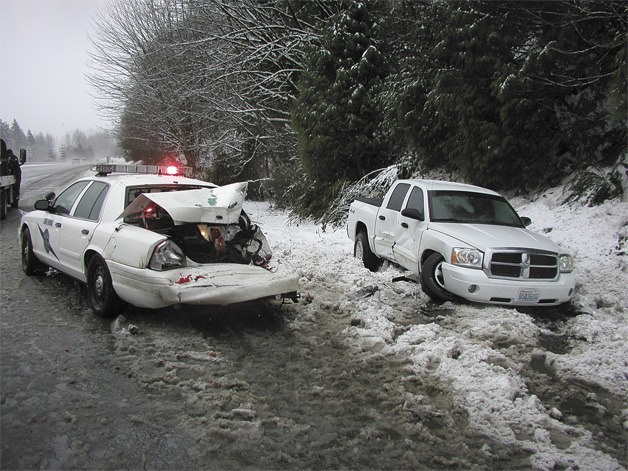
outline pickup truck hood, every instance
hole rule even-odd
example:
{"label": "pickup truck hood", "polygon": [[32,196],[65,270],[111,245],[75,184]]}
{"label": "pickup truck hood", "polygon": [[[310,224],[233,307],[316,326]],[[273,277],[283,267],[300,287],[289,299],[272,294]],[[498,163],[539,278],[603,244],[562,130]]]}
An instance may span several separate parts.
{"label": "pickup truck hood", "polygon": [[549,251],[558,253],[563,252],[556,244],[546,237],[523,228],[496,225],[474,224],[446,223],[431,223],[428,229],[440,232],[480,250],[485,251],[490,248],[530,248]]}
{"label": "pickup truck hood", "polygon": [[124,211],[119,217],[120,218],[142,211],[151,200],[168,212],[176,225],[187,223],[206,223],[233,224],[237,223],[240,216],[248,185],[247,181],[214,188],[208,188],[158,193],[144,193],[137,197]]}

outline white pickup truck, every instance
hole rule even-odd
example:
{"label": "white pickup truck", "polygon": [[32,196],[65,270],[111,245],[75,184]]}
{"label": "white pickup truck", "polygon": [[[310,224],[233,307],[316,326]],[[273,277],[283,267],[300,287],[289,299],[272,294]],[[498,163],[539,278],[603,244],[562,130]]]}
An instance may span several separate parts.
{"label": "white pickup truck", "polygon": [[473,302],[522,306],[544,305],[549,306],[568,302],[574,295],[575,281],[572,256],[547,238],[525,229],[531,222],[529,218],[521,218],[507,201],[497,193],[481,187],[457,183],[426,180],[397,180],[382,199],[358,198],[351,204],[348,219],[348,235],[354,242],[354,255],[362,260],[365,266],[373,271],[377,270],[382,259],[392,261],[410,272],[409,278],[420,279],[423,291],[435,301],[454,301],[463,298]]}

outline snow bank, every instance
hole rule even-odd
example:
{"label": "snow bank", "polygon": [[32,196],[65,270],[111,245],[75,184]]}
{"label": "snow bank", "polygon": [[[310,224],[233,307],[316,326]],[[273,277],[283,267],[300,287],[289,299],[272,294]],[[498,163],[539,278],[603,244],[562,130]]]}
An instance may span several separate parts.
{"label": "snow bank", "polygon": [[[561,382],[579,381],[610,392],[625,402],[628,397],[627,338],[628,326],[626,310],[628,306],[626,241],[628,234],[628,205],[616,200],[597,207],[560,204],[564,197],[560,187],[533,198],[516,197],[512,202],[521,215],[533,218],[532,230],[543,233],[573,253],[576,259],[577,293],[573,302],[576,312],[564,324],[562,333],[568,340],[569,352],[553,353],[539,348],[539,338],[548,333],[548,326],[527,314],[502,307],[447,304],[433,307],[418,285],[405,282],[393,283],[392,278],[401,274],[394,266],[386,266],[377,273],[371,273],[352,257],[353,247],[344,229],[326,230],[306,221],[291,221],[286,214],[265,203],[246,202],[244,207],[272,242],[275,256],[300,274],[300,290],[305,301],[294,324],[314,321],[321,308],[350,314],[351,322],[344,332],[347,341],[366,355],[400,355],[411,360],[410,371],[448,387],[469,415],[470,429],[492,441],[519,448],[531,454],[531,465],[536,469],[621,469],[619,462],[593,445],[595,437],[584,427],[563,420],[565,415],[555,407],[548,407],[528,389],[526,374],[534,355],[543,350],[545,365]],[[628,424],[628,410],[624,408],[622,421]],[[492,453],[487,443],[485,453]]]}

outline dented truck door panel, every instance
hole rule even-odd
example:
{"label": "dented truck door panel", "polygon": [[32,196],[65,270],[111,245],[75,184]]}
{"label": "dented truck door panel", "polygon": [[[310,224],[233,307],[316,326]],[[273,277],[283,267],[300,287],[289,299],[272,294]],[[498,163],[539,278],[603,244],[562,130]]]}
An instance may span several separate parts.
{"label": "dented truck door panel", "polygon": [[393,248],[395,241],[395,231],[398,224],[398,220],[402,206],[408,192],[410,185],[406,183],[398,183],[388,198],[383,203],[377,214],[377,220],[375,224],[374,244],[376,251],[380,256],[394,260]]}
{"label": "dented truck door panel", "polygon": [[[419,249],[422,234],[427,228],[427,224],[425,216],[426,212],[425,204],[426,200],[424,190],[418,186],[413,186],[400,214],[397,221],[394,232],[394,237],[395,243],[393,247],[395,262],[408,270],[415,271],[419,268]],[[416,213],[412,212],[404,212],[404,210],[416,210]],[[415,218],[418,214],[419,218]]]}

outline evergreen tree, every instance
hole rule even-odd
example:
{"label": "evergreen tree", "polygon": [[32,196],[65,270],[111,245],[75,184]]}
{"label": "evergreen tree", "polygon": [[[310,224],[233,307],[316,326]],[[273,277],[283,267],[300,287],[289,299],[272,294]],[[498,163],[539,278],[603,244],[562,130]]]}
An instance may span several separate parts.
{"label": "evergreen tree", "polygon": [[436,2],[405,9],[416,17],[416,27],[407,28],[406,47],[396,47],[396,69],[388,79],[380,100],[386,104],[385,123],[386,131],[400,147],[400,151],[410,151],[424,164],[458,170],[469,181],[497,189],[538,187],[550,184],[572,171],[600,159],[610,163],[625,151],[626,81],[626,5],[618,2],[506,2],[473,1],[469,2]]}
{"label": "evergreen tree", "polygon": [[26,138],[26,142],[29,147],[35,146],[36,145],[36,141],[35,137],[30,130],[27,131]]}
{"label": "evergreen tree", "polygon": [[353,1],[347,4],[345,11],[332,17],[324,28],[320,45],[310,50],[305,61],[307,66],[299,82],[299,96],[293,107],[293,124],[298,136],[299,151],[305,169],[311,179],[324,185],[344,179],[356,180],[372,169],[386,164],[388,157],[386,146],[376,133],[380,119],[374,97],[387,70],[375,34],[378,28],[372,13],[378,2],[363,2]]}
{"label": "evergreen tree", "polygon": [[9,137],[11,144],[15,150],[24,147],[26,143],[26,136],[20,126],[18,122],[14,119],[10,127],[9,133]]}

